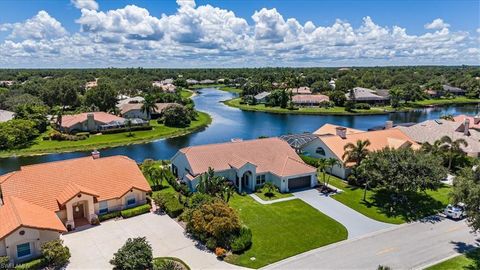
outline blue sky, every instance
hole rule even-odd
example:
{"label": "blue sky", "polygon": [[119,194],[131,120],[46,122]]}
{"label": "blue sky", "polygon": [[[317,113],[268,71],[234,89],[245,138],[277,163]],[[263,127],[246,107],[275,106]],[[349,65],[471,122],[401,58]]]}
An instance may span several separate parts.
{"label": "blue sky", "polygon": [[265,0],[261,1],[245,0],[222,1],[190,0],[135,1],[131,0],[102,1],[86,0],[20,0],[2,0],[0,4],[0,65],[7,67],[97,67],[114,66],[176,67],[287,66],[337,66],[348,65],[367,66],[371,65],[480,64],[480,0],[364,1]]}

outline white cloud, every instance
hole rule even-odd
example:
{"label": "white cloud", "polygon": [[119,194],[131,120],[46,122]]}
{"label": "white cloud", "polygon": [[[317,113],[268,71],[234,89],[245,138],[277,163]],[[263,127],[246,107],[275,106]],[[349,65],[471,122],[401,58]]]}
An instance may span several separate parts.
{"label": "white cloud", "polygon": [[436,19],[435,19],[431,22],[424,25],[425,29],[442,29],[450,27],[450,25],[449,24],[444,22],[442,19],[438,18]]}
{"label": "white cloud", "polygon": [[181,67],[269,66],[372,65],[453,64],[480,64],[479,48],[480,38],[478,34],[460,31],[451,31],[448,25],[439,18],[424,27],[435,30],[416,35],[409,34],[407,29],[397,26],[376,25],[373,18],[366,16],[359,27],[353,27],[348,21],[336,20],[332,25],[316,25],[309,20],[302,25],[296,18],[286,18],[276,9],[260,9],[252,15],[253,24],[231,11],[209,5],[197,5],[191,0],[177,0],[178,10],[172,14],[153,15],[147,9],[133,5],[113,10],[99,11],[94,7],[81,7],[81,16],[76,20],[82,31],[69,35],[59,22],[43,11],[25,22],[0,25],[0,31],[10,31],[9,35],[0,45],[0,66],[44,66],[48,67],[65,66],[116,66]]}
{"label": "white cloud", "polygon": [[71,2],[76,8],[81,9],[98,10],[99,7],[98,3],[94,0],[71,0]]}
{"label": "white cloud", "polygon": [[64,36],[68,34],[59,21],[52,17],[45,11],[41,9],[35,16],[20,23],[6,24],[0,25],[0,31],[10,31],[8,38],[13,39],[29,39],[33,40],[58,38]]}

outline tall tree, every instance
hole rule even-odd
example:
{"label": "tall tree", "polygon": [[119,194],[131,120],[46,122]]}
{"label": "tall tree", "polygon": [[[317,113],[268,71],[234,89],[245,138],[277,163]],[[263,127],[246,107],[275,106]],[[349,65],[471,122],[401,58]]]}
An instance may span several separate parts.
{"label": "tall tree", "polygon": [[453,185],[452,198],[454,203],[464,203],[466,208],[467,220],[472,229],[476,231],[480,231],[480,169],[477,167],[473,169],[468,167],[466,167],[460,171],[455,179],[454,178]]}
{"label": "tall tree", "polygon": [[153,96],[149,95],[146,95],[141,110],[146,113],[147,117],[147,119],[150,119],[152,113],[158,109],[157,105],[156,104],[156,100]]}
{"label": "tall tree", "polygon": [[447,157],[448,163],[448,167],[446,167],[450,170],[451,169],[452,161],[455,155],[462,154],[464,154],[462,147],[467,147],[468,145],[469,144],[465,140],[461,138],[454,140],[448,136],[443,136],[440,140],[441,144],[441,149],[445,151]]}
{"label": "tall tree", "polygon": [[358,166],[362,161],[364,159],[368,156],[369,152],[368,147],[371,143],[368,139],[366,140],[357,140],[355,144],[351,143],[346,144],[344,147],[344,153],[342,157],[342,159],[346,162],[344,163],[351,162],[355,162],[356,166]]}

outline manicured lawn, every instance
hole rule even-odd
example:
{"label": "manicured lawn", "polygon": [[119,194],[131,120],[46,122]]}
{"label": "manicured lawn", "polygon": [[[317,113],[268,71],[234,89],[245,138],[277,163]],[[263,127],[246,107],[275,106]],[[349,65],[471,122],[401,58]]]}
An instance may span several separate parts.
{"label": "manicured lawn", "polygon": [[[238,211],[242,222],[252,230],[253,236],[253,243],[251,248],[244,253],[239,255],[232,255],[226,258],[226,261],[234,264],[252,268],[258,268],[300,253],[343,240],[347,239],[347,229],[340,224],[302,201],[297,199],[289,201],[276,203],[269,205],[263,205],[256,202],[249,196],[244,196],[236,195],[230,200],[229,204]],[[255,256],[255,260],[250,259]]]}
{"label": "manicured lawn", "polygon": [[137,131],[132,132],[132,136],[128,136],[128,132],[114,134],[96,135],[92,135],[88,138],[84,140],[72,141],[59,141],[43,140],[43,137],[48,135],[51,130],[47,130],[44,134],[42,134],[35,140],[31,146],[23,149],[10,151],[0,151],[0,157],[6,157],[14,155],[30,155],[48,153],[70,151],[81,151],[105,148],[136,143],[141,143],[150,141],[155,139],[172,137],[194,132],[208,126],[211,122],[211,117],[207,114],[200,111],[197,120],[192,122],[189,127],[183,128],[168,127],[153,120],[149,123],[153,126],[153,130]]}
{"label": "manicured lawn", "polygon": [[223,87],[219,87],[218,89],[224,91],[234,93],[241,93],[242,91],[243,90],[238,88],[226,86],[221,86]]}
{"label": "manicured lawn", "polygon": [[383,222],[395,224],[401,224],[410,221],[417,220],[423,217],[435,214],[443,210],[449,201],[449,193],[451,188],[447,186],[442,187],[436,191],[428,191],[425,193],[415,193],[407,195],[412,203],[405,207],[391,207],[390,199],[390,195],[382,191],[375,192],[373,191],[367,191],[367,202],[363,201],[364,189],[349,185],[344,181],[332,175],[330,184],[344,191],[342,193],[332,196],[334,199],[359,212],[368,217]]}
{"label": "manicured lawn", "polygon": [[181,97],[184,98],[189,98],[194,94],[193,91],[185,89],[182,89],[180,92]]}
{"label": "manicured lawn", "polygon": [[244,104],[240,104],[241,99],[239,98],[229,100],[222,102],[229,106],[238,108],[242,110],[251,111],[259,111],[271,113],[288,114],[325,114],[344,115],[367,114],[384,114],[389,112],[393,110],[390,106],[382,107],[373,107],[369,110],[355,110],[354,112],[350,112],[346,111],[344,107],[339,107],[337,106],[332,108],[306,107],[302,107],[297,110],[290,110],[285,108],[275,107],[268,107],[263,104],[251,105]]}
{"label": "manicured lawn", "polygon": [[284,198],[292,197],[293,195],[290,193],[281,193],[277,191],[273,191],[272,193],[269,193],[267,189],[262,189],[258,192],[254,193],[263,200],[267,201],[270,200],[274,200]]}
{"label": "manicured lawn", "polygon": [[458,256],[428,268],[425,270],[448,270],[453,269],[462,270],[469,270],[480,269],[480,248],[475,250],[467,253],[463,255]]}
{"label": "manicured lawn", "polygon": [[420,101],[413,102],[413,105],[427,106],[436,105],[460,104],[465,103],[479,103],[480,99],[471,99],[466,97],[458,96],[460,97],[450,98],[451,99],[447,98],[429,99]]}

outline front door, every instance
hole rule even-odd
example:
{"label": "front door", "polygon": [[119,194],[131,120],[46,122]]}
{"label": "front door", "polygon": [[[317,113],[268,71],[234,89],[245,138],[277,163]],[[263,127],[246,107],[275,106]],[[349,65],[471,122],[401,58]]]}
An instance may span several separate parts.
{"label": "front door", "polygon": [[80,203],[73,207],[74,215],[73,213],[74,219],[78,219],[83,218],[85,217],[84,212],[84,204],[82,203]]}
{"label": "front door", "polygon": [[247,173],[245,173],[242,178],[242,188],[249,188],[249,174]]}

